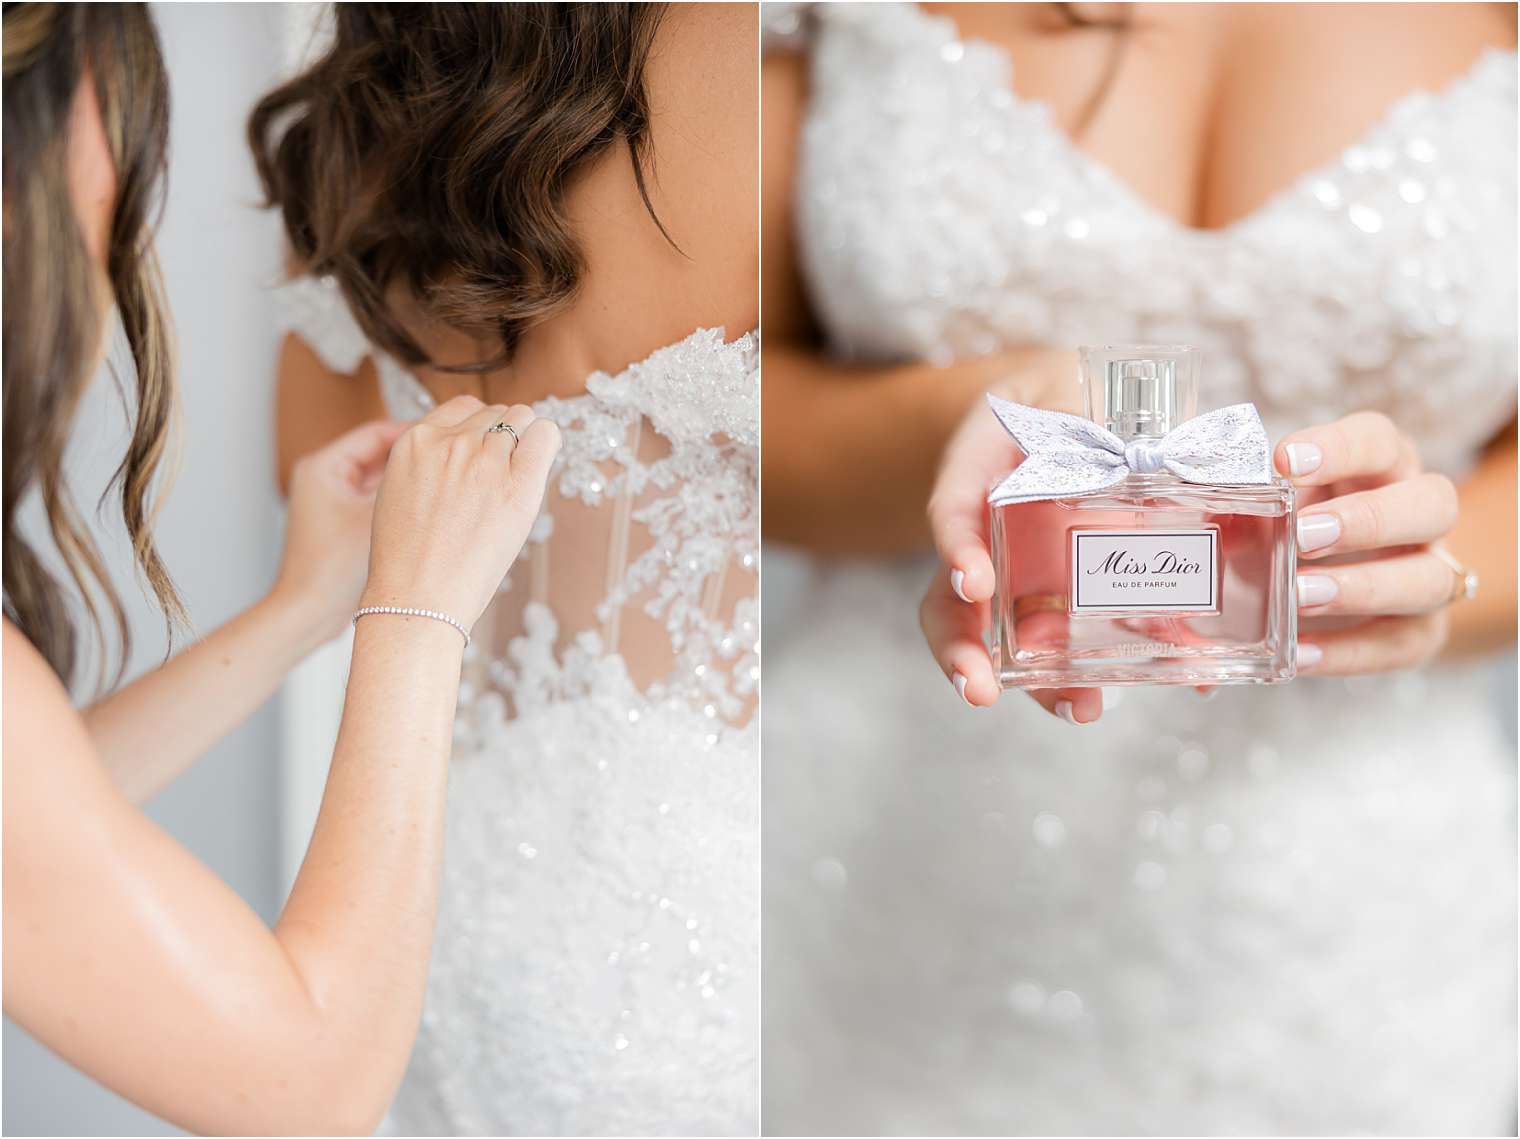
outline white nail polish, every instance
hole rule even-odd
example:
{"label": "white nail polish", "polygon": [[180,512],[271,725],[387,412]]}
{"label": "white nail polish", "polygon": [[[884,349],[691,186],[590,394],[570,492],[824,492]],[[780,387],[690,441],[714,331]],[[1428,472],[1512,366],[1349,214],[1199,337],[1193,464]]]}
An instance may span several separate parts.
{"label": "white nail polish", "polygon": [[1069,700],[1059,700],[1055,706],[1055,712],[1062,719],[1075,726],[1080,726],[1079,722],[1075,719],[1073,702]]}
{"label": "white nail polish", "polygon": [[1300,642],[1297,648],[1297,666],[1301,669],[1310,668],[1319,663],[1323,658],[1323,650],[1316,644]]}
{"label": "white nail polish", "polygon": [[1295,477],[1310,473],[1319,468],[1323,458],[1321,449],[1317,445],[1299,442],[1286,445],[1285,450],[1287,456],[1290,475]]}
{"label": "white nail polish", "polygon": [[1338,594],[1338,586],[1334,578],[1326,575],[1306,574],[1297,576],[1297,594],[1300,608],[1309,608],[1325,605],[1334,601]]}
{"label": "white nail polish", "polygon": [[953,675],[952,682],[958,694],[965,703],[969,706],[974,706],[968,698],[965,691],[967,683],[967,677],[957,671]]}
{"label": "white nail polish", "polygon": [[964,570],[955,569],[950,572],[950,583],[954,592],[963,601],[969,603],[971,599],[965,594],[963,587],[965,576]]}
{"label": "white nail polish", "polygon": [[1299,517],[1297,525],[1297,532],[1299,548],[1304,551],[1311,551],[1327,547],[1335,542],[1341,536],[1342,528],[1340,521],[1334,514],[1319,514]]}

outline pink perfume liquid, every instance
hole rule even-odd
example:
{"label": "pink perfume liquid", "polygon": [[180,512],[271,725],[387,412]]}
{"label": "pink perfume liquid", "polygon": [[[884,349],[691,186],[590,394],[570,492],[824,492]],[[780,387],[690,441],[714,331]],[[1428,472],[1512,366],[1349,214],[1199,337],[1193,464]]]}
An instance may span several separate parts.
{"label": "pink perfume liquid", "polygon": [[994,600],[993,661],[1003,686],[1035,688],[1096,685],[1273,683],[1291,679],[1295,672],[1296,615],[1292,488],[1281,479],[1264,486],[1232,487],[1188,484],[1168,474],[1130,476],[1116,488],[1072,497],[991,507],[991,536],[998,584]]}

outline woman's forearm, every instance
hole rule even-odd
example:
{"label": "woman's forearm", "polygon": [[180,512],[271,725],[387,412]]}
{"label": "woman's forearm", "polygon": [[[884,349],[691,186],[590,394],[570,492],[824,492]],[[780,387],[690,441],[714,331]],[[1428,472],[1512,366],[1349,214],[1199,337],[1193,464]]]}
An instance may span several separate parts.
{"label": "woman's forearm", "polygon": [[121,792],[135,803],[145,801],[166,786],[270,697],[291,668],[332,633],[308,606],[277,591],[155,669],[83,710],[82,716],[103,763]]}
{"label": "woman's forearm", "polygon": [[1457,559],[1479,575],[1480,585],[1476,599],[1455,603],[1450,610],[1452,622],[1448,652],[1460,654],[1490,651],[1514,644],[1517,614],[1516,550],[1516,441],[1513,425],[1500,440],[1491,445],[1481,462],[1459,486],[1460,516],[1445,545]]}
{"label": "woman's forearm", "polygon": [[365,1085],[347,1089],[356,1104],[386,1104],[401,1076],[422,1007],[441,859],[446,797],[446,778],[464,639],[447,624],[421,617],[374,616],[359,621],[339,738],[313,837],[288,902],[274,929],[317,1007],[332,1011],[334,1039],[361,1053],[387,1057],[389,1063],[365,1065]]}
{"label": "woman's forearm", "polygon": [[972,402],[992,385],[1009,380],[1027,402],[1047,403],[1065,386],[1068,401],[1075,393],[1070,354],[1037,350],[966,359],[944,368],[921,363],[857,367],[832,361],[817,351],[790,343],[765,343],[762,394],[766,438],[762,456],[765,502],[765,536],[823,553],[884,554],[926,549],[930,540],[923,510],[945,444]]}

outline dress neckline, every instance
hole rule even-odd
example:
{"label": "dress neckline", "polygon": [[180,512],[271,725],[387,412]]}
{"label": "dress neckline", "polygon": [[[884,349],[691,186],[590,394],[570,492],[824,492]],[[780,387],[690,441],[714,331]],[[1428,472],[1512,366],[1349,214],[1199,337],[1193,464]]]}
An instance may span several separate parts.
{"label": "dress neckline", "polygon": [[1361,150],[1401,118],[1409,108],[1430,99],[1447,100],[1465,89],[1487,70],[1502,61],[1514,68],[1517,51],[1486,46],[1467,68],[1433,90],[1417,87],[1394,99],[1372,123],[1330,159],[1299,173],[1241,216],[1222,226],[1204,227],[1181,221],[1143,195],[1106,163],[1083,148],[1056,123],[1053,109],[1046,100],[1021,95],[1016,89],[1014,60],[1006,47],[980,36],[962,36],[953,16],[929,12],[914,0],[908,0],[898,6],[919,24],[947,67],[958,66],[965,54],[944,52],[946,46],[958,44],[968,52],[977,52],[998,67],[1000,102],[1005,110],[1036,114],[1073,164],[1106,187],[1135,212],[1172,236],[1199,242],[1221,242],[1256,227],[1303,192],[1304,188],[1326,177],[1351,155]]}
{"label": "dress neckline", "polygon": [[[727,340],[725,327],[697,327],[686,336],[655,348],[643,357],[633,361],[613,373],[597,370],[586,376],[586,390],[567,396],[552,396],[530,401],[533,408],[545,407],[552,403],[557,406],[571,405],[578,401],[602,398],[594,389],[631,381],[661,357],[679,348],[705,340],[713,341],[723,349],[741,351],[758,337],[757,330],[750,330],[734,340]],[[419,410],[425,413],[438,405],[436,399],[413,371],[375,349],[376,360],[393,369],[393,375],[401,379]]]}

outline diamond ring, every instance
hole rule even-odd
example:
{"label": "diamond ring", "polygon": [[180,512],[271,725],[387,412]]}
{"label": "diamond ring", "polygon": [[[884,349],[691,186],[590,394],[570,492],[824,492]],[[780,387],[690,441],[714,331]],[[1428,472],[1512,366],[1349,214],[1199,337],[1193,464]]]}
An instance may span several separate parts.
{"label": "diamond ring", "polygon": [[506,433],[510,434],[514,442],[514,446],[521,443],[521,439],[516,429],[509,423],[505,421],[500,421],[487,429],[487,433]]}

